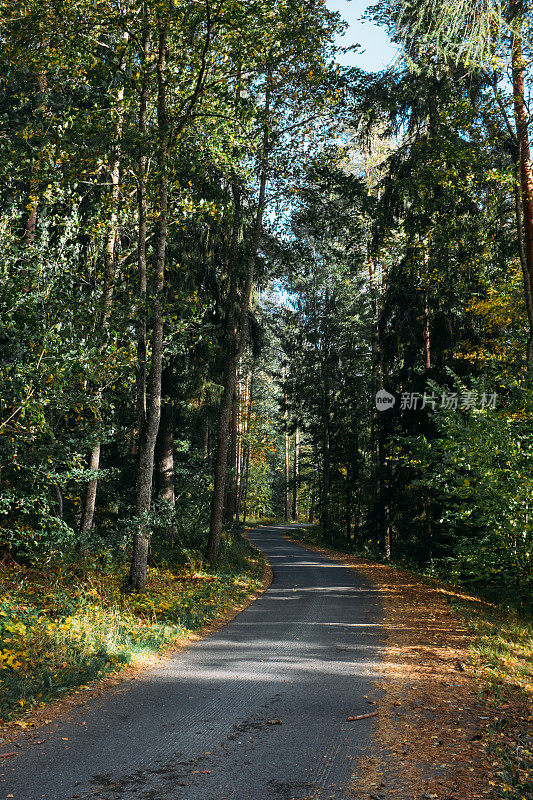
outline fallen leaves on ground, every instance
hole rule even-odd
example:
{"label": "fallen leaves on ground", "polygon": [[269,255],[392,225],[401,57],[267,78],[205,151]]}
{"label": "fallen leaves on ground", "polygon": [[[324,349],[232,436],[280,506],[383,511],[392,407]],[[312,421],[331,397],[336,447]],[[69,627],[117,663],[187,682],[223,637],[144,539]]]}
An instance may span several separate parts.
{"label": "fallen leaves on ground", "polygon": [[241,571],[214,574],[185,567],[168,568],[150,567],[148,589],[143,593],[123,593],[124,575],[89,564],[56,564],[43,569],[14,565],[0,574],[0,721],[26,727],[27,715],[53,698],[86,687],[102,676],[122,670],[126,664],[142,664],[180,638],[188,637],[226,615],[262,586],[264,563],[262,557],[250,549]]}
{"label": "fallen leaves on ground", "polygon": [[[381,679],[376,682],[376,737],[378,749],[360,760],[355,768],[350,788],[353,797],[359,800],[475,800],[489,799],[524,800],[533,796],[531,748],[532,713],[531,708],[531,660],[526,657],[528,645],[515,639],[513,651],[520,664],[508,662],[506,649],[498,658],[494,654],[495,628],[486,624],[488,603],[463,595],[461,599],[475,605],[479,615],[478,628],[493,645],[482,647],[475,633],[474,612],[470,609],[465,617],[450,608],[446,595],[454,599],[454,591],[388,565],[374,563],[324,548],[312,547],[318,551],[352,565],[375,587],[383,607],[386,644],[380,669]],[[499,682],[493,677],[497,670]]]}

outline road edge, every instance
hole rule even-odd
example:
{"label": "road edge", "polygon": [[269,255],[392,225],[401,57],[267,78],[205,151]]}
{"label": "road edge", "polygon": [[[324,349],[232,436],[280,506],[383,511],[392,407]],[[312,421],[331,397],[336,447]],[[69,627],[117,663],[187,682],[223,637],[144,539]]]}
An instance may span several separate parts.
{"label": "road edge", "polygon": [[356,570],[380,593],[383,609],[384,651],[381,665],[377,669],[374,700],[378,715],[376,719],[376,751],[353,764],[353,778],[349,788],[354,800],[396,800],[400,796],[409,796],[410,800],[466,797],[470,800],[492,797],[489,781],[494,780],[496,770],[489,760],[484,746],[488,723],[483,721],[485,711],[478,695],[475,670],[469,662],[469,632],[464,619],[452,610],[439,591],[438,582],[428,582],[405,570],[299,540],[293,535],[287,539]]}
{"label": "road edge", "polygon": [[253,529],[244,529],[243,534],[252,548],[260,554],[264,561],[264,567],[261,585],[247,596],[237,605],[232,607],[198,630],[186,635],[180,635],[162,651],[147,658],[140,663],[125,665],[122,669],[104,676],[88,684],[89,688],[78,687],[65,695],[51,700],[44,705],[33,710],[23,717],[10,723],[0,725],[0,750],[22,738],[28,738],[42,727],[61,721],[70,714],[78,710],[92,700],[100,698],[103,694],[110,694],[129,681],[133,682],[140,679],[167,659],[213,635],[228,625],[266,592],[273,580],[273,570],[265,554],[254,545],[247,534]]}

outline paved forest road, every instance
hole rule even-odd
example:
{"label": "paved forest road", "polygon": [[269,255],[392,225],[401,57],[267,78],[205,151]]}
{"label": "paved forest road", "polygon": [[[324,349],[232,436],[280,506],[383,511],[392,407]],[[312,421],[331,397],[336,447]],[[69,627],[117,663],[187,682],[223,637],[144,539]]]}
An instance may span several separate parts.
{"label": "paved forest road", "polygon": [[363,696],[371,690],[381,640],[380,609],[375,592],[352,570],[281,538],[282,525],[253,530],[250,538],[265,552],[274,569],[274,581],[266,593],[220,632],[169,658],[137,680],[127,682],[73,713],[68,722],[50,724],[40,732],[41,745],[23,743],[19,757],[8,759],[1,765],[0,799],[13,796],[15,800],[214,800],[324,800],[344,798],[353,758],[372,750],[372,718],[349,723],[346,717],[372,711]]}

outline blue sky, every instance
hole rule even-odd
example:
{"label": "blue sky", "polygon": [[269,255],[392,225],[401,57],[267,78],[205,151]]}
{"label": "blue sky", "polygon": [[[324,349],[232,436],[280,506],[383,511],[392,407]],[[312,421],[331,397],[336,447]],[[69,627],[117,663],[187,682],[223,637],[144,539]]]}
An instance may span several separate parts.
{"label": "blue sky", "polygon": [[369,0],[327,0],[327,6],[332,10],[338,11],[345,20],[349,23],[349,27],[339,43],[343,46],[347,46],[358,43],[365,52],[353,53],[338,57],[339,62],[345,65],[354,65],[366,70],[373,71],[380,70],[390,64],[395,58],[396,50],[391,44],[384,29],[374,25],[370,22],[360,20],[367,7],[374,4]]}

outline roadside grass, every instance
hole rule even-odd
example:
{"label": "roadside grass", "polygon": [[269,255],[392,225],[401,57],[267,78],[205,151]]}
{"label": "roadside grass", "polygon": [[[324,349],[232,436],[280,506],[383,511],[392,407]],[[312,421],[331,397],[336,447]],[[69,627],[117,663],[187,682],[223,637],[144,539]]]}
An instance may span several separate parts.
{"label": "roadside grass", "polygon": [[127,572],[126,563],[117,574],[116,564],[104,569],[95,562],[51,564],[44,569],[14,565],[0,570],[0,717],[3,722],[14,721],[24,713],[75,688],[120,669],[127,664],[138,663],[162,650],[180,637],[186,637],[239,604],[251,593],[261,587],[265,559],[239,534],[228,537],[222,551],[216,572],[204,570],[198,562],[177,567],[166,564],[150,567],[147,587],[144,593],[125,593],[123,589]]}
{"label": "roadside grass", "polygon": [[[485,744],[498,780],[491,785],[493,797],[503,800],[527,800],[533,796],[533,620],[528,616],[508,607],[505,599],[502,605],[471,594],[470,589],[449,583],[442,579],[417,573],[418,577],[437,589],[456,612],[463,616],[470,630],[470,665],[473,671],[481,706],[486,709]],[[330,547],[340,553],[354,554],[354,549],[344,540],[329,542],[322,538],[318,526],[296,530],[293,538],[320,547]],[[403,571],[410,571],[405,563],[388,562]],[[358,553],[367,561],[373,560],[366,554]]]}
{"label": "roadside grass", "polygon": [[504,610],[478,599],[454,599],[453,594],[444,590],[454,609],[464,616],[472,633],[470,648],[471,654],[470,659],[478,686],[479,697],[487,712],[487,750],[494,763],[499,780],[492,788],[495,797],[507,800],[525,800],[533,795],[533,620],[518,616],[516,612]]}

